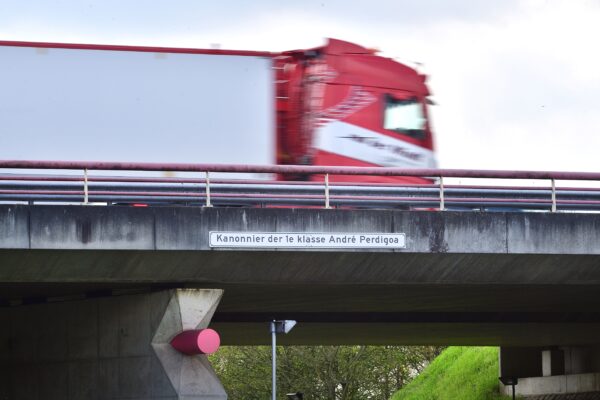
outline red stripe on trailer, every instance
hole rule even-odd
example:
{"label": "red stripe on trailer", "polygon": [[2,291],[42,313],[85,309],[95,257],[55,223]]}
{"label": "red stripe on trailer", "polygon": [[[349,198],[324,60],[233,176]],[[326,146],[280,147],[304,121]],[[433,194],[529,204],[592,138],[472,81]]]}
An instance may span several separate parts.
{"label": "red stripe on trailer", "polygon": [[267,57],[274,57],[280,54],[264,51],[231,50],[217,49],[182,48],[147,46],[115,45],[93,44],[82,44],[66,43],[44,42],[14,41],[0,41],[0,46],[20,47],[41,48],[71,49],[90,50],[119,51],[144,52],[165,53],[200,54],[217,55],[231,55],[244,56]]}

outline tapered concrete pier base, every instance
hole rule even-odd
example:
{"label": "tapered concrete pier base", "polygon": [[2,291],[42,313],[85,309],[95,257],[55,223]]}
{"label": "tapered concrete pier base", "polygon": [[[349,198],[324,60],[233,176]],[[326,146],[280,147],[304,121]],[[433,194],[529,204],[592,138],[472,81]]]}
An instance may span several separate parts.
{"label": "tapered concrete pier base", "polygon": [[221,298],[222,290],[187,289],[183,290],[169,290],[144,294],[116,296],[24,306],[5,307],[0,310],[0,399],[22,400],[79,399],[226,399],[227,395],[211,367],[205,355],[184,355],[172,348],[168,342],[182,330],[206,328]]}

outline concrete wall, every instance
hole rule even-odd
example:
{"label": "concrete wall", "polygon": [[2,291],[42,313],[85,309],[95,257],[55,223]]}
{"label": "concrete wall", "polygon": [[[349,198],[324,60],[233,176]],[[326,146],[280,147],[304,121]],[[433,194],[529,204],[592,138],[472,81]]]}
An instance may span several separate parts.
{"label": "concrete wall", "polygon": [[[524,396],[529,400],[593,400],[600,399],[600,373],[587,373],[589,374],[560,375],[549,377],[536,377],[520,379],[515,391],[518,396]],[[511,394],[511,387],[501,385],[501,392],[507,395]]]}

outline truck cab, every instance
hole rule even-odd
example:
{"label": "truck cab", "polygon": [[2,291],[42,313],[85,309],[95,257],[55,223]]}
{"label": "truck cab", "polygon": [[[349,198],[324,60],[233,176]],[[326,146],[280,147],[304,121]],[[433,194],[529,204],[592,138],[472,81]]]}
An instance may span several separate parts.
{"label": "truck cab", "polygon": [[[336,39],[329,39],[325,46],[311,49],[285,52],[275,58],[277,109],[277,164],[292,164],[326,166],[378,166],[408,168],[436,168],[431,126],[428,116],[428,97],[430,93],[425,83],[426,77],[415,70],[392,59],[379,56],[376,51]],[[330,176],[331,181],[375,181],[389,180],[382,177],[366,177]],[[394,181],[421,183],[425,180],[418,178],[389,178]],[[287,177],[294,180],[303,177]]]}

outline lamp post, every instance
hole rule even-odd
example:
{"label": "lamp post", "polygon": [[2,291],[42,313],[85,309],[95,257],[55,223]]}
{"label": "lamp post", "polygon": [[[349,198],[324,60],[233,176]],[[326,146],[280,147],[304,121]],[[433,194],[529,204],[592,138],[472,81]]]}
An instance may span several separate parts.
{"label": "lamp post", "polygon": [[518,383],[518,377],[499,377],[499,380],[506,386],[510,385],[512,388],[512,399],[515,400],[515,387]]}
{"label": "lamp post", "polygon": [[276,337],[277,333],[282,333],[286,334],[290,332],[292,328],[296,325],[296,320],[273,320],[270,324],[270,328],[272,339],[272,400],[276,400]]}

